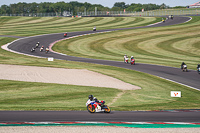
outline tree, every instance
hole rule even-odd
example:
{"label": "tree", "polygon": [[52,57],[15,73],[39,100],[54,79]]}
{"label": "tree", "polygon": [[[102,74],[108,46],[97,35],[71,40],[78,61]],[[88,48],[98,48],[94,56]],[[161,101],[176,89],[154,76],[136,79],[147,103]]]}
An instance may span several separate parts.
{"label": "tree", "polygon": [[67,7],[68,6],[64,3],[66,2],[58,2],[50,5],[50,9],[54,9],[53,10],[57,15],[62,12],[65,11],[66,11]]}
{"label": "tree", "polygon": [[112,8],[101,6],[103,5],[97,4],[91,4],[86,2],[84,3],[80,3],[76,1],[71,1],[73,2],[66,3],[63,1],[55,3],[48,2],[40,3],[32,2],[34,3],[27,3],[23,2],[23,3],[20,2],[16,4],[10,4],[9,6],[5,5],[2,5],[0,8],[0,14],[17,14],[36,13],[57,13],[55,14],[59,15],[59,13],[66,11],[72,12],[73,10],[73,14],[77,14],[77,12],[85,12],[85,10],[88,11],[95,11],[95,7],[97,7],[98,11],[123,11],[125,8],[126,10],[127,11],[141,11],[143,8],[145,11],[149,10],[162,9],[169,8],[169,6],[166,6],[164,3],[160,5],[152,4],[143,4],[137,3],[139,4],[133,3],[129,5],[127,4],[126,6],[125,2],[116,2]]}
{"label": "tree", "polygon": [[113,7],[118,7],[122,9],[125,9],[127,7],[125,3],[126,2],[116,2]]}
{"label": "tree", "polygon": [[166,9],[166,7],[167,7],[164,3],[160,5],[160,9]]}
{"label": "tree", "polygon": [[0,13],[3,14],[9,14],[10,12],[10,7],[6,5],[2,5],[1,8]]}

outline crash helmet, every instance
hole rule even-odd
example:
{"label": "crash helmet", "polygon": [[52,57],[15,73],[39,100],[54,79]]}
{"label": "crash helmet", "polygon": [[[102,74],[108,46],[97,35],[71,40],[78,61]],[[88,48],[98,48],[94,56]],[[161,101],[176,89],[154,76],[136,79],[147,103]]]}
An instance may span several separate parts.
{"label": "crash helmet", "polygon": [[38,43],[39,45],[39,42]]}
{"label": "crash helmet", "polygon": [[89,95],[88,97],[92,102],[93,98],[93,95]]}
{"label": "crash helmet", "polygon": [[133,56],[130,57],[133,58]]}
{"label": "crash helmet", "polygon": [[97,98],[95,97],[92,99],[95,101],[97,101]]}

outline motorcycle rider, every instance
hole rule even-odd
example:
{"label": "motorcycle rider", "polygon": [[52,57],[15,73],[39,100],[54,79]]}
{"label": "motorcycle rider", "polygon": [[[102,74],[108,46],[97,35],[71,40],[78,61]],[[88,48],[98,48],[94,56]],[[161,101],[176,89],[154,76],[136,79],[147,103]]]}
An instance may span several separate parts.
{"label": "motorcycle rider", "polygon": [[173,15],[171,15],[171,19],[173,20]]}
{"label": "motorcycle rider", "polygon": [[96,26],[94,26],[93,31],[96,31]]}
{"label": "motorcycle rider", "polygon": [[67,31],[65,34],[64,32],[64,37],[68,36],[67,35]]}
{"label": "motorcycle rider", "polygon": [[200,68],[200,64],[198,64],[197,67],[198,70]]}
{"label": "motorcycle rider", "polygon": [[41,53],[43,51],[44,47],[43,45],[40,49]]}
{"label": "motorcycle rider", "polygon": [[103,104],[106,102],[103,100],[102,101],[98,100],[95,96],[93,99],[93,100],[98,103]]}
{"label": "motorcycle rider", "polygon": [[31,52],[34,52],[35,50],[34,46],[33,48],[32,46]]}
{"label": "motorcycle rider", "polygon": [[128,57],[125,53],[124,57],[124,61],[126,64],[126,58],[128,58]]}
{"label": "motorcycle rider", "polygon": [[93,95],[89,95],[88,97],[89,99],[87,100],[94,101],[93,97],[94,99]]}
{"label": "motorcycle rider", "polygon": [[98,98],[94,97],[92,96],[94,95],[89,95],[88,98],[89,98],[86,103],[87,109],[90,113],[101,112],[110,113],[111,110],[110,109],[107,105],[104,105],[105,101],[103,100],[101,101],[96,99]]}
{"label": "motorcycle rider", "polygon": [[182,61],[181,68],[182,69],[183,69],[183,65],[187,65],[183,62]]}
{"label": "motorcycle rider", "polygon": [[41,43],[37,42],[36,44],[36,48],[40,46],[38,45]]}
{"label": "motorcycle rider", "polygon": [[132,57],[131,55],[131,60],[134,59],[133,55]]}
{"label": "motorcycle rider", "polygon": [[88,98],[87,102],[86,103],[86,107],[88,104],[95,103],[94,99],[92,98],[94,98],[93,95],[89,95]]}
{"label": "motorcycle rider", "polygon": [[200,75],[200,70],[199,67],[200,69],[200,64],[198,64],[197,67],[197,71]]}
{"label": "motorcycle rider", "polygon": [[[93,97],[93,95],[89,95],[88,98],[89,98],[87,102],[88,103],[98,103],[100,106],[104,104],[106,102],[104,100],[100,101],[99,99],[98,101],[96,97]],[[98,104],[93,104],[96,109],[97,105]]]}
{"label": "motorcycle rider", "polygon": [[46,53],[49,52],[49,48],[47,46],[46,51]]}

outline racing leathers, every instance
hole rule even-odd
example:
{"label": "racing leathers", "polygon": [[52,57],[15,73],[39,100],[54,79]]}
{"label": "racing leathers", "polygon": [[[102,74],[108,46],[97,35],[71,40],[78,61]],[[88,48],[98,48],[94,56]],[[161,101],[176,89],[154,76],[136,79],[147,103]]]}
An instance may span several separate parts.
{"label": "racing leathers", "polygon": [[101,106],[106,102],[104,100],[100,101],[100,100],[95,99],[95,96],[93,100],[88,99],[86,103],[86,107],[87,106],[90,104],[94,105],[94,106],[96,110],[97,105]]}
{"label": "racing leathers", "polygon": [[128,57],[126,54],[124,57],[124,61],[126,64],[126,61]]}
{"label": "racing leathers", "polygon": [[181,68],[182,69],[183,69],[183,65],[187,65],[183,62],[182,61]]}
{"label": "racing leathers", "polygon": [[200,64],[198,64],[197,67],[197,69],[200,68]]}

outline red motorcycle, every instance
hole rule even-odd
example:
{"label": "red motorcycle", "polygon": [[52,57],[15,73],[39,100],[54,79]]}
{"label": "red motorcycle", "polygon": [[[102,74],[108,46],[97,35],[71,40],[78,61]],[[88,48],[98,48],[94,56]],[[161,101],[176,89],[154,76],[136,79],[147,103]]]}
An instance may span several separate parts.
{"label": "red motorcycle", "polygon": [[124,56],[124,63],[128,63],[129,58],[127,57],[129,56]]}
{"label": "red motorcycle", "polygon": [[67,37],[67,33],[64,33],[64,37]]}
{"label": "red motorcycle", "polygon": [[135,65],[135,59],[131,59],[131,65]]}
{"label": "red motorcycle", "polygon": [[110,106],[104,105],[105,101],[92,101],[88,100],[86,103],[87,109],[90,113],[101,112],[110,113],[111,111],[112,110],[108,107]]}

